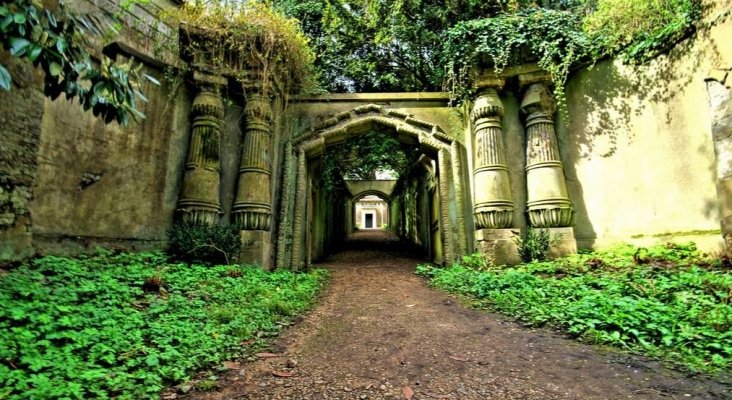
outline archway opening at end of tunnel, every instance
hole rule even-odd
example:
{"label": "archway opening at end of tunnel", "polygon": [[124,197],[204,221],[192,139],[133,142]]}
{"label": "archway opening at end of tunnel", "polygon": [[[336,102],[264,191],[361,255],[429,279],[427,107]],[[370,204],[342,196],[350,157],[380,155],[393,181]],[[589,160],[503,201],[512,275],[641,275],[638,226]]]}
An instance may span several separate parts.
{"label": "archway opening at end of tunnel", "polygon": [[316,261],[324,256],[355,247],[370,247],[387,251],[398,248],[401,252],[409,248],[416,256],[438,263],[442,261],[442,235],[440,229],[440,192],[436,153],[421,146],[416,138],[400,135],[396,131],[387,129],[371,129],[358,135],[351,136],[342,142],[328,146],[320,156],[309,161],[310,183],[308,215],[309,225],[308,244],[310,259]]}

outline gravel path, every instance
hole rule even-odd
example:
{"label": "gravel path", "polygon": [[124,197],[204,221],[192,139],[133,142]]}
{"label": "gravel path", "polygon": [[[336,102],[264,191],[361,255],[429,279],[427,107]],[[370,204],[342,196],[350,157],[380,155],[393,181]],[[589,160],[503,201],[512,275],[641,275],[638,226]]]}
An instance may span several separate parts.
{"label": "gravel path", "polygon": [[286,332],[273,344],[272,353],[224,374],[215,392],[195,392],[178,398],[205,399],[472,399],[582,399],[732,399],[731,385],[686,377],[655,362],[593,346],[584,345],[544,329],[528,329],[497,315],[467,308],[452,296],[429,288],[425,281],[414,274],[414,266],[421,261],[410,254],[407,247],[382,231],[358,232],[347,242],[344,250],[319,264],[331,270],[333,279],[317,307],[300,322]]}

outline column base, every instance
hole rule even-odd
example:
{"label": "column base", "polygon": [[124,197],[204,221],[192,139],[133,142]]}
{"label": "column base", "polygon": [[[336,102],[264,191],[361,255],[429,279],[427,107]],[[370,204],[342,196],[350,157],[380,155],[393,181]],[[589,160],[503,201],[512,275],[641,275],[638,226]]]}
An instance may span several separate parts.
{"label": "column base", "polygon": [[241,230],[241,248],[239,256],[239,262],[244,264],[257,265],[267,270],[271,269],[271,252],[272,246],[271,235],[269,231],[255,230]]}
{"label": "column base", "polygon": [[475,247],[476,251],[482,254],[494,265],[515,265],[521,263],[515,239],[520,235],[520,231],[516,229],[481,229],[475,231]]}
{"label": "column base", "polygon": [[559,228],[539,228],[548,230],[552,241],[552,245],[549,252],[549,258],[553,259],[577,252],[577,243],[574,235],[574,231],[572,227],[561,227]]}

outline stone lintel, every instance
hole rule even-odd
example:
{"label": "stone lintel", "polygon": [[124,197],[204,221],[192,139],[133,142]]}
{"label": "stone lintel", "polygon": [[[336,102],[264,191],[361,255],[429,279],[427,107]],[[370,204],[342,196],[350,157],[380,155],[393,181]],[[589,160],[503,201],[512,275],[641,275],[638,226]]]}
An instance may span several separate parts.
{"label": "stone lintel", "polygon": [[222,76],[218,75],[211,74],[199,71],[193,71],[193,80],[197,82],[225,86],[228,82],[226,78]]}
{"label": "stone lintel", "polygon": [[500,76],[496,75],[483,74],[478,77],[476,81],[475,86],[479,93],[486,89],[495,89],[496,91],[500,91],[504,88],[506,81],[505,77]]}
{"label": "stone lintel", "polygon": [[475,231],[475,249],[482,254],[494,265],[515,265],[521,263],[515,239],[520,235],[520,231],[516,229],[481,229]]}
{"label": "stone lintel", "polygon": [[533,84],[538,83],[542,83],[548,85],[552,83],[551,75],[547,71],[543,70],[536,70],[538,71],[533,71],[519,74],[518,76],[519,86],[522,90],[527,87]]}
{"label": "stone lintel", "polygon": [[271,251],[272,247],[271,234],[269,231],[255,230],[241,230],[241,248],[239,256],[239,262],[244,264],[257,265],[266,270],[271,269]]}

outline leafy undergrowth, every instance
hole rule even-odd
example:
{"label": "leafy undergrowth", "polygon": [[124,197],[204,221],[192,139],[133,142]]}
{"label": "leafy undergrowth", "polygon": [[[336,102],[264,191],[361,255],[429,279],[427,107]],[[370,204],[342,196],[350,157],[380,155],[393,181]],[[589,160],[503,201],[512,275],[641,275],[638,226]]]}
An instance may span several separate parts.
{"label": "leafy undergrowth", "polygon": [[423,265],[417,267],[418,274],[428,277],[434,286],[473,299],[476,306],[492,309],[513,317],[528,325],[557,327],[584,341],[614,345],[633,351],[678,362],[691,370],[714,374],[729,373],[732,362],[732,277],[728,265],[706,258],[698,252],[693,244],[658,246],[646,249],[624,246],[601,252],[573,255],[553,261],[528,263],[513,267],[485,267],[477,269],[459,265],[444,269]]}
{"label": "leafy undergrowth", "polygon": [[0,277],[0,399],[41,398],[121,398],[132,399],[156,397],[164,386],[185,380],[195,370],[219,364],[225,360],[245,355],[259,337],[275,335],[286,321],[309,307],[327,278],[325,270],[297,273],[287,271],[265,272],[258,268],[235,266],[204,267],[200,265],[174,264],[158,253],[102,254],[85,258],[44,257]]}

